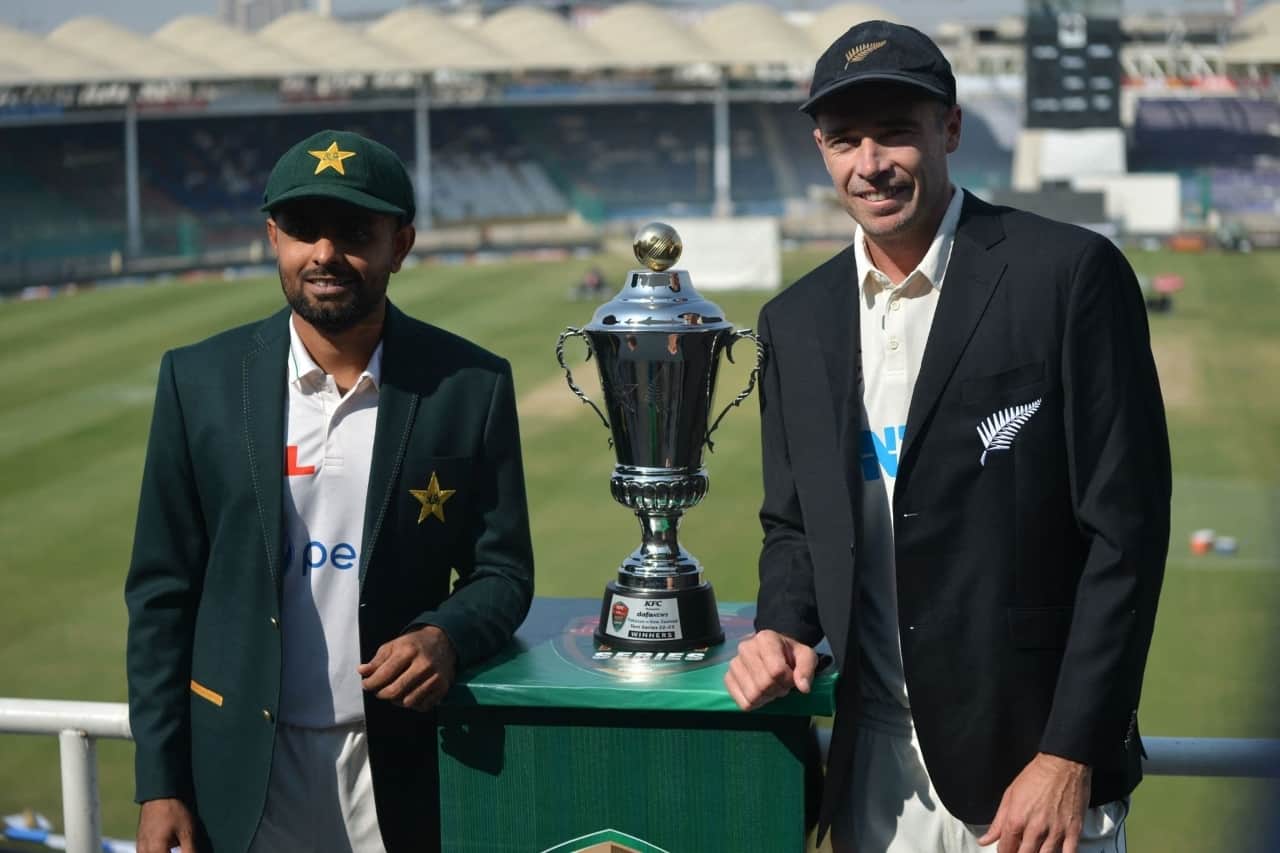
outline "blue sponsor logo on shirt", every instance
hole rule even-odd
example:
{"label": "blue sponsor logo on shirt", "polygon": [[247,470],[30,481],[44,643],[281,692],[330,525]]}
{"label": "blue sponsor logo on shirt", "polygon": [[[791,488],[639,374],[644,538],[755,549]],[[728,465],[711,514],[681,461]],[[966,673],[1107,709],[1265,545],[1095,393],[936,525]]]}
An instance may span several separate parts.
{"label": "blue sponsor logo on shirt", "polygon": [[342,571],[354,568],[358,565],[358,552],[352,544],[343,542],[328,545],[317,540],[313,540],[306,543],[299,554],[291,541],[287,543],[284,558],[284,574],[288,574],[295,566],[295,559],[304,577],[312,570],[328,567]]}
{"label": "blue sponsor logo on shirt", "polygon": [[880,479],[882,470],[886,476],[897,479],[898,453],[905,439],[906,424],[884,428],[882,435],[869,430],[862,430],[860,437],[860,458],[864,480],[871,481]]}

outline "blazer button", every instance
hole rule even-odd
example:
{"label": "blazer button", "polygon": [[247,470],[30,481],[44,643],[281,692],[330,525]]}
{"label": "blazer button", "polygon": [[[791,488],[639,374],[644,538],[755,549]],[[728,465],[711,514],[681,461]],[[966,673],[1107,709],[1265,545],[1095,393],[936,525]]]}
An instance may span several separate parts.
{"label": "blazer button", "polygon": [[272,627],[278,630],[280,626],[280,622],[278,618],[274,616],[270,618],[270,623]]}
{"label": "blazer button", "polygon": [[270,722],[273,720],[273,716],[270,710],[266,708],[263,708],[262,715],[265,721]]}

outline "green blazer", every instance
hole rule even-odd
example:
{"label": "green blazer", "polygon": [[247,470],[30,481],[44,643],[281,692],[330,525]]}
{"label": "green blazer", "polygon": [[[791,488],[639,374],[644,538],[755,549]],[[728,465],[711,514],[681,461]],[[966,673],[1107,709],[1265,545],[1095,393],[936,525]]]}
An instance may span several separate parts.
{"label": "green blazer", "polygon": [[[125,590],[129,616],[127,655],[131,726],[136,744],[136,799],[180,797],[193,806],[214,851],[246,851],[257,828],[267,795],[281,680],[281,596],[286,377],[289,309],[163,356],[143,479],[133,553]],[[381,644],[414,626],[433,623],[449,634],[463,668],[499,651],[522,621],[532,598],[533,564],[511,371],[508,362],[455,335],[412,319],[389,304],[384,328],[382,374],[359,569],[361,655],[367,661]],[[366,694],[365,709],[376,804],[387,851],[436,849],[438,833],[434,716],[401,709]],[[455,490],[444,506],[445,523],[430,514],[420,523],[422,504],[409,491],[426,489],[434,473],[441,488]],[[451,594],[451,569],[459,576]]]}

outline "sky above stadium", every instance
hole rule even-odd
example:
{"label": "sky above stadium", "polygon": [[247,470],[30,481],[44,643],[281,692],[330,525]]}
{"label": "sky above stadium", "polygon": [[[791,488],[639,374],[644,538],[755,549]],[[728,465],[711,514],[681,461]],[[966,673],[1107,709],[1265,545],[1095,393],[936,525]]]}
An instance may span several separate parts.
{"label": "sky above stadium", "polygon": [[[218,0],[123,0],[107,5],[98,0],[0,0],[0,22],[35,33],[46,33],[68,20],[85,15],[96,15],[140,32],[149,33],[182,14],[217,14]],[[927,29],[940,20],[983,20],[1021,12],[1025,7],[1025,0],[896,0],[883,3],[907,22]],[[1224,3],[1216,0],[1125,0],[1125,11],[1194,10],[1221,9]],[[360,15],[391,10],[407,4],[402,0],[331,0],[335,15]],[[772,5],[782,8],[820,8],[829,4],[823,0],[791,3],[773,0]]]}

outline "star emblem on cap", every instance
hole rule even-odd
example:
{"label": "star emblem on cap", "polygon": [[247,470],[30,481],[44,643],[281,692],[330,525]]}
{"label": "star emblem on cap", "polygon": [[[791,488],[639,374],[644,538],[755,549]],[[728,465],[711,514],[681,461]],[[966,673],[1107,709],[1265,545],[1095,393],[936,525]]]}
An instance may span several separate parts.
{"label": "star emblem on cap", "polygon": [[411,495],[420,502],[421,506],[418,522],[419,525],[429,516],[433,516],[443,523],[445,519],[443,506],[446,501],[455,494],[457,490],[441,489],[438,482],[437,474],[433,470],[428,486],[425,490],[409,489]]}
{"label": "star emblem on cap", "polygon": [[316,166],[314,174],[319,175],[327,169],[332,169],[341,175],[345,175],[345,169],[343,163],[345,159],[356,156],[356,152],[340,150],[337,142],[333,141],[327,149],[321,150],[311,150],[307,153],[317,158],[318,162]]}

